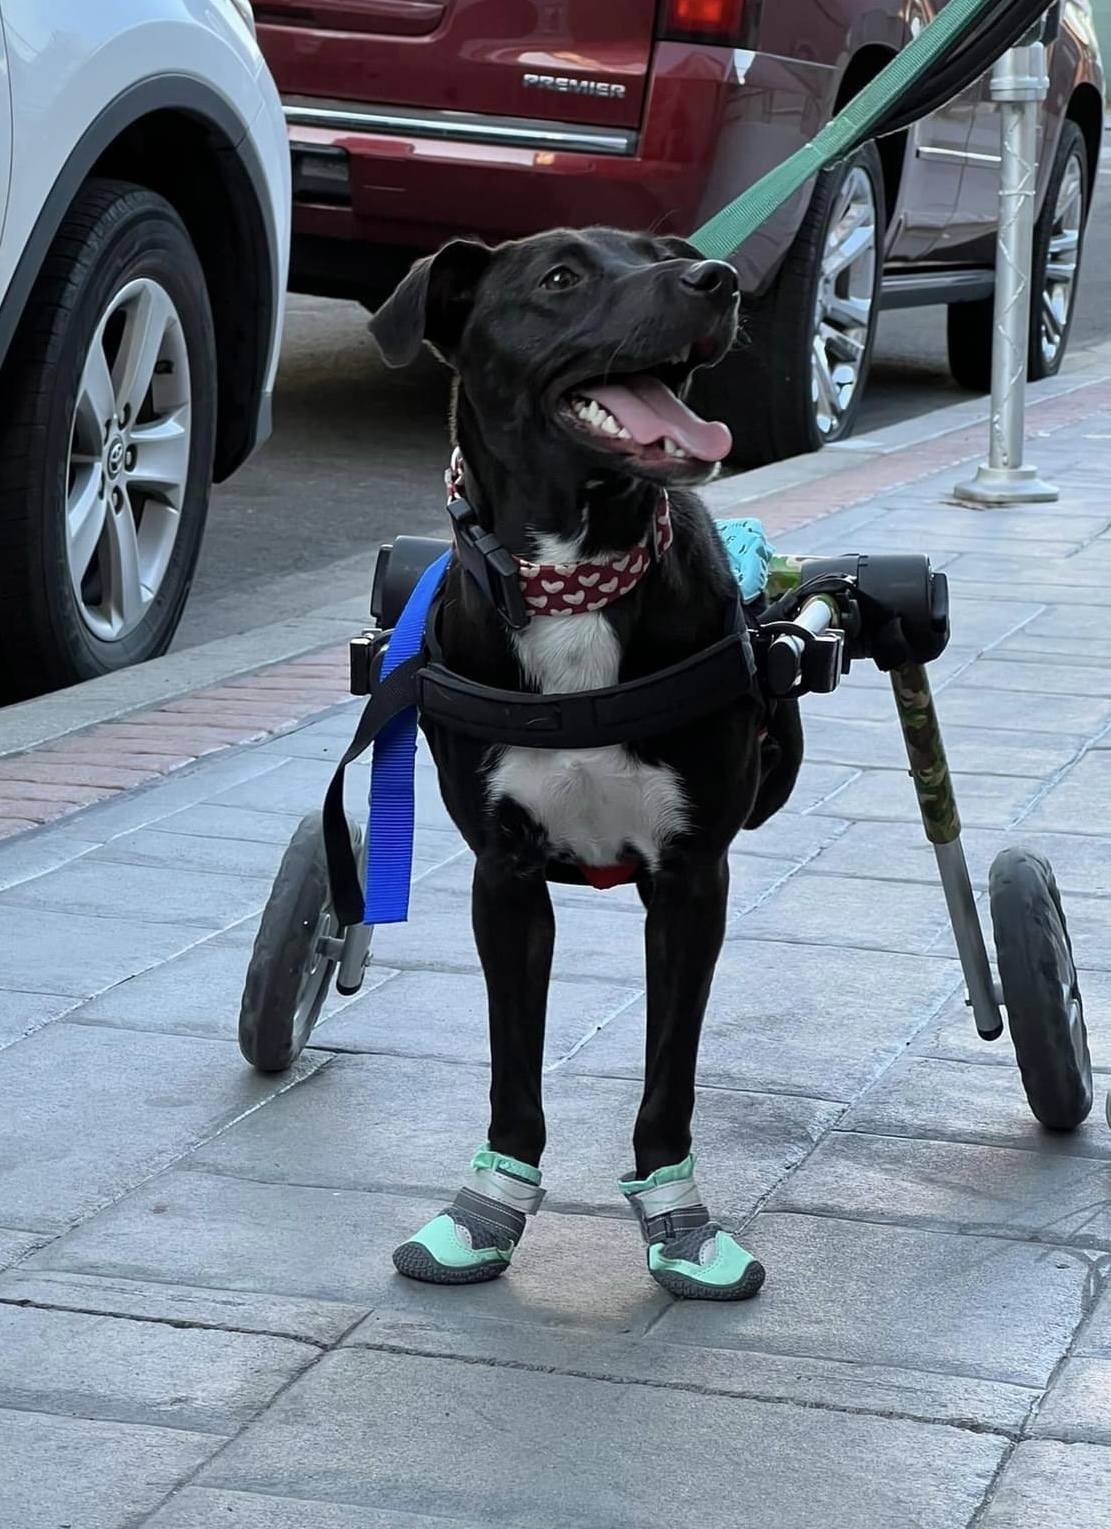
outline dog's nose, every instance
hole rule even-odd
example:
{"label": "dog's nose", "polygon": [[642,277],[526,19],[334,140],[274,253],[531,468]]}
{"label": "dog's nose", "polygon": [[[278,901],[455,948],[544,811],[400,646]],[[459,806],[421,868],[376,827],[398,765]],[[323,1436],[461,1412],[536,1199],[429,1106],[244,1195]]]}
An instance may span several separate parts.
{"label": "dog's nose", "polygon": [[738,281],[736,273],[731,265],[723,261],[713,260],[704,260],[691,265],[681,277],[682,284],[694,292],[707,295],[734,295],[738,290]]}

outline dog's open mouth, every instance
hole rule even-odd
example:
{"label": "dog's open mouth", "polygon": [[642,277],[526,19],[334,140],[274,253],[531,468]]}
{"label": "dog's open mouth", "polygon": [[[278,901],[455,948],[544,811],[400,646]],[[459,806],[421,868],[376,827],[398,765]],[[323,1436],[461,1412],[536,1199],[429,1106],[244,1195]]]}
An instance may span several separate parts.
{"label": "dog's open mouth", "polygon": [[578,428],[585,430],[601,445],[643,461],[719,463],[727,457],[732,445],[731,433],[723,422],[704,420],[677,396],[676,388],[682,385],[689,371],[689,356],[677,356],[667,363],[651,370],[575,384],[560,400]]}

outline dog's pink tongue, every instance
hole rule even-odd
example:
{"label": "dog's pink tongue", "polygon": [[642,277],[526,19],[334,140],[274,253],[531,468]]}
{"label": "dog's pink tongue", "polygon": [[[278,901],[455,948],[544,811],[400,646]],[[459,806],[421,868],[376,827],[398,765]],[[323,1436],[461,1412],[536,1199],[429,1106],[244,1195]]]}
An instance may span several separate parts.
{"label": "dog's pink tongue", "polygon": [[660,380],[648,375],[641,375],[620,383],[592,385],[579,390],[600,403],[629,433],[638,445],[650,445],[668,437],[691,455],[701,460],[715,462],[723,460],[730,451],[732,443],[731,433],[724,423],[704,420],[694,413]]}

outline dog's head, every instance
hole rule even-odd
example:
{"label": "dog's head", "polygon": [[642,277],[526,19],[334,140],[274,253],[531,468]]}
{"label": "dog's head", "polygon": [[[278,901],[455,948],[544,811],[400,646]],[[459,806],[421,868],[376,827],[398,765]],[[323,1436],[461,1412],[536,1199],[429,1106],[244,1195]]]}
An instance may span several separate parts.
{"label": "dog's head", "polygon": [[418,263],[371,322],[371,330],[388,365],[405,365],[428,343],[454,368],[459,379],[461,420],[468,413],[481,428],[482,446],[508,466],[517,460],[579,482],[604,473],[662,483],[700,483],[712,476],[732,445],[726,425],[701,419],[681,401],[695,368],[717,364],[735,341],[739,284],[729,264],[706,260],[683,240],[595,229],[583,231],[558,230],[493,248],[458,240]]}

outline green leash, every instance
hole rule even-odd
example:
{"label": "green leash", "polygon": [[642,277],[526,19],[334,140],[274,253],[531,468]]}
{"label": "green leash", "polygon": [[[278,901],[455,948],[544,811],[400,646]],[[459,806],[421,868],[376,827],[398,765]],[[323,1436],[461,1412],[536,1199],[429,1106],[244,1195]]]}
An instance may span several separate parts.
{"label": "green leash", "polygon": [[690,239],[705,257],[728,259],[763,223],[813,178],[847,155],[869,138],[896,102],[975,26],[980,17],[997,0],[949,0],[944,9],[913,39],[809,142],[703,224]]}

